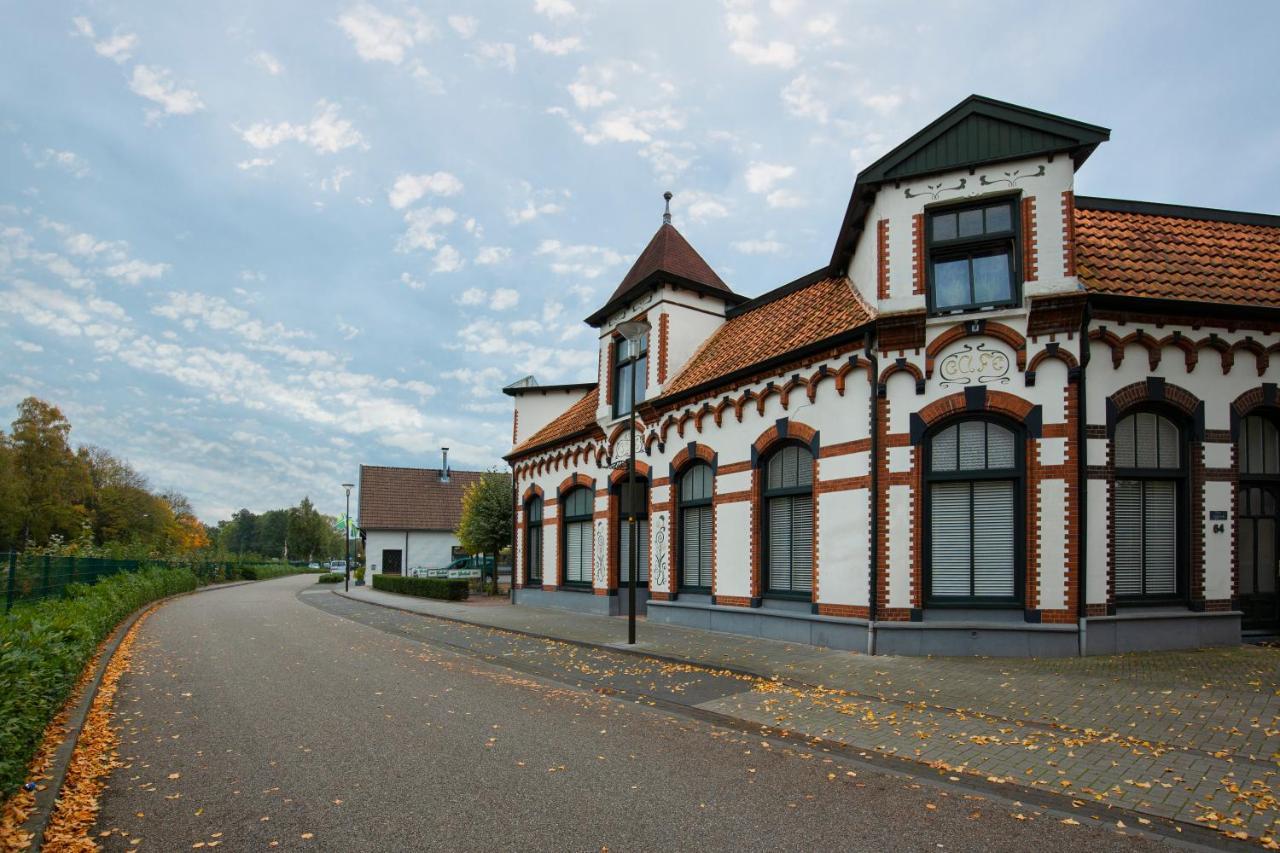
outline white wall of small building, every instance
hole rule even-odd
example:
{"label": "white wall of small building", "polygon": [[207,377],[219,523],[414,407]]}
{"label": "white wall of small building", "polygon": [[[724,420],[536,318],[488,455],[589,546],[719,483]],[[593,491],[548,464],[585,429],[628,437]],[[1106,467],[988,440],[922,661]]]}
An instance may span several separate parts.
{"label": "white wall of small building", "polygon": [[443,531],[366,531],[365,548],[367,572],[371,574],[383,573],[383,550],[401,550],[401,573],[407,575],[413,569],[441,568],[452,561],[452,548],[460,544],[453,532]]}

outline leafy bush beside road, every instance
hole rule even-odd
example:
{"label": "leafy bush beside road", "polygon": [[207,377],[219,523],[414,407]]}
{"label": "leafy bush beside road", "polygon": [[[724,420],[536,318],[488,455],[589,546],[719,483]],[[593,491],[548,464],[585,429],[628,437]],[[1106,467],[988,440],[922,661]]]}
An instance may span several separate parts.
{"label": "leafy bush beside road", "polygon": [[[236,572],[241,580],[267,580],[312,571],[305,568],[292,566],[287,564],[266,564],[254,566],[241,566]],[[234,580],[234,577],[228,577],[228,580]]]}
{"label": "leafy bush beside road", "polygon": [[0,796],[6,796],[22,784],[28,764],[40,742],[42,732],[65,701],[102,640],[130,613],[159,598],[196,589],[197,577],[187,568],[154,568],[113,575],[93,585],[69,584],[64,598],[50,598],[22,605],[0,620],[0,746]]}
{"label": "leafy bush beside road", "polygon": [[422,597],[455,601],[467,599],[469,582],[462,579],[425,578],[378,574],[373,576],[373,588],[380,590]]}
{"label": "leafy bush beside road", "polygon": [[338,583],[343,581],[344,577],[343,573],[332,572],[322,574],[317,577],[317,582],[326,584],[331,583]]}

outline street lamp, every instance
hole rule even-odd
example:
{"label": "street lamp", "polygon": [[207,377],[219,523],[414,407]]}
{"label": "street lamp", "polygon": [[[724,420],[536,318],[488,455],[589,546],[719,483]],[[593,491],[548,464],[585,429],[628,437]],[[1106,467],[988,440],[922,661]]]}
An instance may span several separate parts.
{"label": "street lamp", "polygon": [[[629,563],[628,572],[628,644],[634,645],[636,641],[636,588],[638,581],[638,545],[636,517],[635,436],[635,412],[638,401],[636,391],[637,381],[635,368],[638,363],[633,360],[631,374],[629,425],[628,494]],[[619,324],[617,329],[635,348],[639,342],[651,329],[651,324],[643,320],[633,320]]]}
{"label": "street lamp", "polygon": [[354,485],[349,483],[344,483],[343,486],[346,496],[346,509],[344,517],[343,531],[345,552],[344,567],[344,592],[349,591],[350,564],[350,519],[349,515],[350,505],[350,497],[351,491]]}

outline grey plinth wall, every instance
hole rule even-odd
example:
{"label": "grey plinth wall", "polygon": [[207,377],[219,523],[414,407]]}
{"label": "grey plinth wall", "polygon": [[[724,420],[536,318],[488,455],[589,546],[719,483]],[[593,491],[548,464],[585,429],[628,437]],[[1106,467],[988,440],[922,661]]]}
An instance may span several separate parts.
{"label": "grey plinth wall", "polygon": [[683,598],[673,601],[650,601],[647,618],[650,622],[674,625],[849,650],[866,651],[866,620],[813,615],[807,612],[808,604],[802,610],[783,606],[750,608],[711,605],[705,596],[699,601],[690,601]]}
{"label": "grey plinth wall", "polygon": [[1136,610],[1105,617],[1091,617],[1085,621],[1085,654],[1100,655],[1139,651],[1168,650],[1237,645],[1241,642],[1241,613],[1237,611],[1219,612],[1194,612],[1183,610]]}
{"label": "grey plinth wall", "polygon": [[[538,588],[527,588],[515,590],[515,603],[543,608],[559,609],[599,615],[624,615],[627,611],[627,591],[624,589],[615,594],[605,595],[596,595],[593,591],[559,590],[549,591]],[[638,615],[645,615],[648,598],[648,589],[638,588],[636,592],[637,608]]]}

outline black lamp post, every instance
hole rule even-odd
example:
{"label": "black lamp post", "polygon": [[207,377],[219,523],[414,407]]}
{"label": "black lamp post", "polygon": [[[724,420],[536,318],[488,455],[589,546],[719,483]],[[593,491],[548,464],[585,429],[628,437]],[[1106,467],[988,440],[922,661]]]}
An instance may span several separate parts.
{"label": "black lamp post", "polygon": [[350,520],[349,516],[350,504],[350,496],[353,484],[347,483],[342,484],[345,491],[346,499],[346,509],[344,517],[343,531],[345,552],[344,567],[344,592],[349,590],[350,566]]}
{"label": "black lamp post", "polygon": [[[636,644],[636,588],[638,581],[638,545],[636,517],[635,438],[635,412],[637,404],[636,393],[637,384],[636,369],[638,362],[632,361],[629,421],[628,496],[629,563],[628,570],[628,644]],[[651,325],[642,319],[619,324],[617,329],[634,347],[638,347],[639,341],[651,330]]]}

